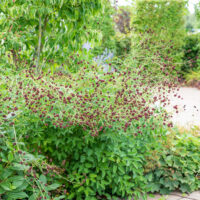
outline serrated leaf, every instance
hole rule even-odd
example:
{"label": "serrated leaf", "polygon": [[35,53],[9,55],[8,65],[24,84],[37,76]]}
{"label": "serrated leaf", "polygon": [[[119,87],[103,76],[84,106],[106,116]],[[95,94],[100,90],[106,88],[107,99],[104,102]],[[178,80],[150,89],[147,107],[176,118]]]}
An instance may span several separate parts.
{"label": "serrated leaf", "polygon": [[21,171],[28,170],[29,168],[29,166],[23,165],[18,163],[14,163],[12,167],[11,168],[12,170],[16,170]]}

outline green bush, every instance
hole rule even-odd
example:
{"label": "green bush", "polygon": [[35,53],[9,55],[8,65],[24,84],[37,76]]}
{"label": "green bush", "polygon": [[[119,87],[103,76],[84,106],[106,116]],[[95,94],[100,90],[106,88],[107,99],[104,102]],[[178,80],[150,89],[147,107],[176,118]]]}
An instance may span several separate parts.
{"label": "green bush", "polygon": [[[86,65],[76,73],[70,73],[70,71],[64,74],[61,72],[54,73],[46,72],[39,73],[32,69],[22,71],[16,74],[11,72],[3,71],[0,80],[0,96],[1,94],[0,105],[1,109],[0,116],[0,123],[4,128],[6,132],[10,132],[14,127],[20,138],[35,156],[42,154],[48,157],[50,161],[66,170],[63,175],[66,180],[61,180],[69,193],[67,199],[95,199],[107,197],[109,199],[121,197],[129,199],[133,196],[138,199],[141,197],[145,198],[147,187],[147,182],[144,176],[147,162],[146,157],[150,157],[151,150],[155,150],[159,151],[162,149],[161,142],[157,142],[157,140],[165,139],[167,128],[173,125],[168,119],[167,113],[158,108],[153,105],[161,101],[165,107],[167,104],[166,91],[172,90],[174,85],[169,82],[168,75],[156,82],[154,76],[150,76],[151,72],[146,69],[146,66],[138,66],[132,58],[131,54],[121,65],[123,67],[118,71],[109,72],[105,73],[100,69],[95,66]],[[160,88],[156,86],[160,84]]]}
{"label": "green bush", "polygon": [[98,34],[99,38],[97,39],[100,41],[94,40],[96,41],[92,40],[94,48],[93,48],[91,52],[95,56],[101,55],[105,50],[106,49],[111,52],[115,53],[116,50],[115,33],[114,23],[112,15],[113,15],[115,11],[113,7],[111,5],[110,1],[104,1],[107,3],[105,3],[103,11],[98,15],[90,21],[88,29],[91,30],[91,34]]}
{"label": "green bush", "polygon": [[128,55],[126,54],[129,54],[131,50],[131,38],[130,34],[126,33],[128,34],[118,33],[116,36],[116,56],[121,57],[119,58],[124,58]]}
{"label": "green bush", "polygon": [[[183,18],[185,11],[186,1],[182,0],[178,1],[152,1],[136,0],[134,7],[133,23],[132,23],[134,30],[132,33],[132,47],[133,55],[139,56],[141,59],[138,61],[143,65],[148,64],[148,68],[153,71],[159,72],[160,68],[160,63],[164,69],[165,68],[171,69],[174,68],[179,72],[182,62],[183,51],[182,47],[184,44],[185,31]],[[159,57],[162,60],[159,63]]]}
{"label": "green bush", "polygon": [[158,160],[157,167],[148,173],[147,173],[146,177],[148,181],[149,189],[150,192],[158,192],[162,194],[168,194],[173,191],[178,190],[184,193],[186,192],[189,193],[196,190],[200,189],[200,141],[198,136],[193,136],[187,133],[188,134],[182,135],[178,134],[172,141],[172,144],[164,147],[163,151]]}
{"label": "green bush", "polygon": [[184,63],[181,69],[181,73],[183,74],[188,73],[193,70],[197,70],[199,68],[200,64],[199,55],[200,57],[200,34],[189,34],[191,35],[187,35],[185,39],[185,44],[183,48],[184,48],[184,55],[183,59]]}
{"label": "green bush", "polygon": [[[165,135],[165,129],[159,128],[168,121],[163,119],[166,115],[150,105],[158,101],[156,87],[154,92],[148,89],[152,83],[144,81],[144,76],[140,76],[141,68],[132,68],[132,70],[125,70],[120,72],[106,73],[96,70],[89,69],[80,70],[77,74],[67,74],[55,73],[54,75],[42,73],[38,74],[31,70],[25,70],[18,74],[10,76],[2,75],[0,88],[1,94],[0,104],[2,112],[0,114],[0,122],[7,132],[11,131],[14,126],[20,138],[33,152],[36,156],[42,153],[52,159],[55,164],[65,168],[67,180],[63,182],[69,192],[68,198],[84,199],[101,198],[105,196],[109,198],[120,197],[131,198],[131,196],[140,197],[145,194],[146,188],[146,181],[144,178],[145,155],[149,154],[151,148],[155,148],[156,139]],[[158,100],[163,100],[160,95]],[[169,122],[168,126],[172,126]]]}
{"label": "green bush", "polygon": [[196,71],[192,71],[186,74],[185,73],[185,77],[187,85],[189,85],[193,87],[199,88],[200,90],[200,70],[194,70]]}
{"label": "green bush", "polygon": [[52,127],[44,129],[42,134],[36,133],[30,136],[30,140],[27,141],[28,144],[32,144],[32,148],[37,148],[37,145],[41,145],[41,150],[46,153],[50,157],[52,157],[55,163],[58,163],[64,167],[69,175],[68,177],[71,183],[67,184],[67,187],[70,192],[69,199],[73,198],[80,199],[84,198],[89,199],[95,198],[97,196],[103,197],[105,196],[109,198],[120,197],[130,198],[134,196],[139,198],[147,192],[146,187],[147,183],[144,177],[144,167],[146,163],[145,156],[149,155],[149,152],[151,148],[161,149],[159,142],[155,145],[157,138],[165,135],[167,129],[159,129],[159,126],[155,127],[157,131],[150,129],[151,125],[146,123],[142,135],[134,136],[131,131],[127,133],[118,133],[109,129],[103,131],[96,137],[85,135],[83,130],[77,128],[71,130],[53,129]]}
{"label": "green bush", "polygon": [[62,195],[63,189],[60,193],[60,189],[62,186],[60,180],[62,180],[61,176],[61,172],[59,168],[53,165],[46,163],[44,156],[39,155],[35,156],[29,153],[25,147],[25,144],[17,140],[15,130],[14,128],[9,134],[0,127],[1,132],[0,137],[0,198],[8,200],[21,199],[25,199],[29,198],[29,200],[44,199],[49,200],[53,198],[56,200],[62,199],[65,197],[64,192]]}

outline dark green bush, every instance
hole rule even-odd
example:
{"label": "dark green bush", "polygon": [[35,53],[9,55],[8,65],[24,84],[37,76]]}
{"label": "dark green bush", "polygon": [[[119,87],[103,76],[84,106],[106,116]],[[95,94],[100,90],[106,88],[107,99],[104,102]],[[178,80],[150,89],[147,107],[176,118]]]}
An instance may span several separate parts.
{"label": "dark green bush", "polygon": [[190,72],[191,70],[195,70],[199,68],[200,64],[199,55],[200,57],[200,34],[189,34],[191,35],[187,35],[185,39],[185,44],[183,48],[184,50],[184,55],[183,59],[184,63],[181,69],[183,75],[184,74]]}
{"label": "dark green bush", "polygon": [[41,150],[49,156],[53,158],[54,162],[59,164],[66,169],[70,183],[67,184],[67,188],[70,192],[69,199],[73,198],[80,199],[95,199],[98,197],[107,197],[108,199],[120,197],[130,198],[134,196],[139,198],[147,192],[147,183],[144,177],[144,167],[146,164],[145,156],[149,155],[150,149],[156,148],[158,152],[161,147],[159,143],[155,144],[158,137],[165,135],[166,129],[160,129],[156,127],[157,131],[152,130],[146,123],[147,128],[143,129],[143,135],[139,135],[136,137],[131,133],[118,133],[108,129],[103,132],[97,137],[85,135],[83,130],[77,128],[70,131],[69,130],[55,129],[51,127],[43,130],[43,133],[37,133],[30,135],[30,139],[26,142],[37,149],[37,145],[41,145]]}
{"label": "dark green bush", "polygon": [[163,151],[158,160],[158,164],[156,168],[148,173],[146,177],[148,181],[149,189],[150,192],[158,192],[162,194],[168,194],[173,191],[178,190],[184,193],[186,192],[189,193],[193,191],[198,190],[200,187],[200,141],[198,136],[193,136],[188,134],[186,135],[179,135],[174,139],[172,140],[172,144],[164,147]]}
{"label": "dark green bush", "polygon": [[27,199],[32,200],[45,199],[49,200],[53,198],[56,200],[63,199],[65,196],[62,189],[60,193],[60,189],[62,186],[60,181],[62,180],[60,173],[61,173],[59,168],[53,165],[46,163],[44,156],[39,155],[35,156],[29,153],[25,147],[25,144],[17,140],[15,130],[13,127],[13,131],[8,134],[0,127],[1,132],[0,135],[0,198],[4,200]]}
{"label": "dark green bush", "polygon": [[130,34],[126,33],[128,34],[118,33],[116,36],[116,56],[118,56],[122,58],[126,57],[128,53],[129,55],[131,48],[131,38]]}

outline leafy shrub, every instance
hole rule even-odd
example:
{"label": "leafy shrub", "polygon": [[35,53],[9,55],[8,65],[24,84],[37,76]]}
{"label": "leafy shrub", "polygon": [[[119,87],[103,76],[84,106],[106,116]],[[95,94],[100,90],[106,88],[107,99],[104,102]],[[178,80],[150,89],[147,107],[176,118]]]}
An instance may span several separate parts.
{"label": "leafy shrub", "polygon": [[178,190],[185,193],[185,192],[189,193],[196,190],[200,189],[200,143],[199,136],[193,136],[188,134],[182,135],[178,135],[173,139],[171,144],[165,147],[158,160],[157,167],[149,172],[146,176],[149,186],[149,191],[154,192],[158,192],[162,194],[168,194],[173,191]]}
{"label": "leafy shrub", "polygon": [[167,67],[171,68],[175,67],[177,71],[180,71],[182,61],[183,51],[182,47],[184,44],[185,31],[183,17],[185,11],[186,1],[146,1],[136,0],[134,7],[133,26],[134,29],[132,39],[132,47],[133,55],[137,55],[145,59],[139,60],[142,65],[148,64],[148,68],[156,72],[158,72],[160,68],[157,56],[158,54],[163,63],[161,67]]}
{"label": "leafy shrub", "polygon": [[192,71],[186,74],[185,73],[186,84],[191,86],[196,87],[200,89],[200,70],[195,70],[197,71]]}
{"label": "leafy shrub", "polygon": [[30,200],[47,199],[49,200],[53,198],[56,200],[63,199],[65,196],[63,192],[64,188],[60,192],[61,184],[58,180],[61,180],[61,170],[57,167],[53,165],[50,165],[45,162],[44,156],[35,156],[32,154],[28,153],[24,147],[24,143],[18,141],[16,137],[15,129],[13,127],[13,132],[8,133],[4,131],[1,126],[0,143],[0,198],[9,200],[20,199],[25,199],[29,198]]}
{"label": "leafy shrub", "polygon": [[200,34],[189,34],[191,35],[187,35],[185,39],[185,44],[183,48],[184,48],[184,56],[183,58],[184,64],[181,69],[182,70],[182,74],[188,73],[192,70],[197,70],[199,66],[200,62],[199,64],[200,47]]}
{"label": "leafy shrub", "polygon": [[[139,67],[130,69],[127,63],[127,68],[123,69],[119,72],[112,72],[104,73],[92,66],[90,70],[86,67],[75,74],[69,74],[55,73],[54,75],[42,73],[38,74],[33,70],[24,70],[19,74],[11,76],[3,75],[1,78],[1,104],[0,122],[8,133],[14,126],[22,141],[32,150],[38,149],[38,152],[31,152],[36,155],[42,153],[47,156],[60,166],[65,167],[69,181],[65,181],[65,185],[69,191],[69,198],[74,198],[78,199],[103,197],[107,195],[129,197],[133,195],[140,197],[145,191],[146,183],[143,177],[143,167],[145,163],[144,155],[149,153],[149,148],[153,148],[147,144],[154,144],[157,137],[164,135],[164,131],[158,131],[158,127],[163,125],[173,126],[168,120],[167,114],[160,111],[152,105],[160,100],[165,106],[168,102],[165,96],[160,95],[160,92],[168,88],[172,89],[173,85],[168,83],[166,78],[162,87],[157,88],[154,79],[149,78],[144,74],[145,68]],[[149,90],[150,86],[154,90]]]}
{"label": "leafy shrub", "polygon": [[[76,131],[75,134],[71,139],[66,139],[64,145],[60,144],[54,154],[54,159],[61,159],[65,158],[66,162],[65,168],[70,175],[68,176],[72,182],[76,180],[77,184],[69,184],[68,186],[71,192],[69,196],[70,200],[73,197],[77,199],[92,199],[98,197],[102,198],[106,197],[110,199],[116,197],[123,197],[130,198],[134,195],[140,197],[145,194],[146,181],[143,176],[144,155],[139,151],[145,152],[145,149],[142,150],[137,144],[132,135],[118,134],[114,132],[112,133],[108,132],[100,134],[97,138],[89,137],[84,138]],[[70,148],[65,148],[65,155],[60,155],[60,152],[66,145]],[[52,140],[50,146],[55,145]],[[64,138],[69,138],[67,133]]]}
{"label": "leafy shrub", "polygon": [[[176,10],[177,21],[171,14],[170,35],[166,34],[169,30],[163,29],[161,36],[156,40],[161,27],[157,27],[156,34],[148,27],[134,42],[134,50],[130,50],[130,35],[118,40],[118,54],[125,58],[123,63],[118,63],[119,68],[109,63],[110,70],[106,73],[95,65],[89,63],[92,53],[87,54],[87,59],[82,50],[69,55],[72,50],[76,50],[85,40],[96,39],[98,35],[96,28],[102,32],[102,44],[95,49],[93,53],[99,53],[107,47],[115,50],[114,32],[109,1],[90,1],[86,2],[63,1],[62,5],[54,2],[47,6],[47,2],[43,3],[34,1],[32,7],[25,1],[6,1],[0,7],[2,14],[0,25],[3,31],[2,38],[3,47],[1,53],[3,57],[2,64],[7,66],[12,64],[19,69],[30,64],[31,67],[26,70],[15,72],[2,71],[0,79],[0,125],[3,131],[0,140],[0,156],[3,160],[0,164],[0,193],[3,198],[9,200],[14,198],[47,199],[111,199],[121,197],[128,199],[146,197],[148,182],[155,179],[154,184],[158,183],[153,171],[145,177],[145,171],[150,157],[155,153],[161,156],[159,160],[167,163],[168,150],[163,150],[161,141],[165,139],[167,128],[173,126],[169,120],[168,114],[154,104],[161,104],[165,107],[169,102],[166,94],[174,90],[176,83],[171,83],[171,77],[181,54],[174,54],[183,40],[180,33],[176,38],[180,43],[169,41],[174,35],[174,26],[180,30],[183,3],[179,9],[176,2],[169,3],[169,12]],[[51,67],[49,71],[34,70],[36,66],[44,66]],[[105,16],[96,15],[95,20],[92,16],[105,8]],[[158,14],[163,14],[166,6],[164,1]],[[125,13],[125,21],[130,22],[129,13]],[[155,73],[152,69],[155,64],[159,73]],[[168,16],[160,19],[166,24]],[[151,182],[151,190],[156,190]],[[11,24],[10,18],[16,22]],[[63,71],[55,71],[57,67]],[[183,173],[189,172],[182,168]],[[129,24],[125,23],[124,29],[126,25],[129,29]],[[31,13],[28,17],[24,13]],[[24,23],[20,27],[21,19]],[[8,33],[4,39],[4,32]],[[176,56],[175,63],[172,56]],[[106,2],[106,7],[101,5]],[[158,19],[156,14],[153,19]],[[47,160],[40,155],[45,155]],[[155,9],[160,8],[153,5]],[[50,12],[52,8],[55,12]],[[32,32],[26,30],[30,28]],[[54,32],[50,31],[53,27]]]}
{"label": "leafy shrub", "polygon": [[116,36],[116,54],[118,57],[122,57],[123,58],[127,56],[127,54],[129,54],[131,50],[131,38],[130,34],[126,33],[128,34],[118,33]]}
{"label": "leafy shrub", "polygon": [[114,23],[112,15],[115,13],[114,9],[111,5],[110,1],[105,1],[103,10],[101,13],[91,20],[90,21],[88,29],[91,31],[90,36],[93,32],[93,34],[98,34],[98,40],[94,41],[95,40],[92,41],[94,46],[92,52],[94,56],[97,56],[101,54],[107,49],[112,52],[115,53],[116,49],[115,34],[115,30]]}
{"label": "leafy shrub", "polygon": [[[33,144],[33,148],[37,148],[37,145],[41,145],[41,150],[46,152],[49,157],[52,157],[55,163],[60,163],[66,170],[71,183],[77,182],[74,184],[67,184],[67,187],[70,192],[69,198],[83,199],[84,197],[90,199],[95,198],[96,196],[113,198],[117,196],[120,197],[129,197],[134,196],[139,197],[145,194],[146,188],[146,180],[143,178],[144,174],[144,166],[146,162],[145,157],[148,155],[151,148],[159,148],[160,144],[155,145],[157,138],[165,135],[166,129],[159,129],[159,124],[155,127],[156,131],[151,129],[151,123],[145,123],[145,126],[142,130],[143,135],[134,136],[131,130],[126,133],[118,133],[109,129],[105,129],[104,131],[100,132],[98,137],[94,137],[86,135],[83,130],[76,128],[70,131],[68,130],[49,128],[44,129],[42,133],[38,134],[37,131],[34,135],[30,136],[30,140],[26,140],[28,144]],[[38,140],[34,138],[39,136]]]}

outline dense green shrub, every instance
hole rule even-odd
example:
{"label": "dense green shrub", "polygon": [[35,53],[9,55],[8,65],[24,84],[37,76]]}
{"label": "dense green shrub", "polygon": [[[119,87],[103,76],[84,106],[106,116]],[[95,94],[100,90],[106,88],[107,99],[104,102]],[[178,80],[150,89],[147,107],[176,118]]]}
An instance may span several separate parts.
{"label": "dense green shrub", "polygon": [[[85,68],[74,74],[62,74],[61,72],[53,74],[37,73],[33,70],[25,70],[18,74],[11,76],[2,73],[1,82],[1,104],[0,122],[8,133],[14,126],[22,141],[32,150],[35,155],[42,153],[47,156],[60,166],[65,167],[70,183],[65,180],[65,184],[69,192],[69,198],[81,199],[86,198],[90,199],[99,196],[122,196],[127,198],[133,195],[137,197],[145,194],[146,182],[142,175],[144,175],[145,155],[148,154],[150,148],[155,148],[155,144],[156,138],[165,135],[165,129],[158,129],[159,126],[166,125],[170,127],[173,125],[168,121],[166,113],[160,111],[152,105],[158,101],[162,101],[166,105],[167,100],[165,96],[159,95],[161,91],[166,90],[166,87],[172,88],[171,84],[167,85],[167,78],[164,82],[164,86],[157,88],[153,77],[147,77],[142,73],[146,69],[141,67],[129,69],[127,62],[127,66],[119,72],[112,72],[105,73],[91,65],[91,69]],[[155,88],[149,91],[149,87]],[[94,181],[98,179],[98,184]],[[38,152],[34,152],[37,148]]]}
{"label": "dense green shrub", "polygon": [[[0,186],[0,198],[8,200],[21,199],[25,199],[29,198],[31,200],[41,199],[45,199],[49,200],[53,198],[53,199],[57,200],[62,199],[66,196],[63,193],[64,189],[59,181],[62,180],[61,174],[62,170],[56,166],[46,163],[44,156],[39,155],[35,156],[29,153],[25,147],[25,144],[17,140],[15,129],[13,126],[13,130],[8,133],[0,126]],[[63,190],[60,190],[61,187]]]}
{"label": "dense green shrub", "polygon": [[200,70],[196,70],[194,71],[190,71],[190,73],[185,74],[186,83],[191,86],[196,87],[200,89]]}
{"label": "dense green shrub", "polygon": [[146,177],[148,181],[149,187],[149,192],[158,192],[162,194],[168,194],[173,191],[178,190],[184,193],[186,192],[189,193],[196,190],[200,189],[200,141],[198,136],[193,136],[187,133],[183,135],[177,134],[174,139],[165,146],[162,153],[160,154],[158,159],[155,162],[153,167],[154,169],[147,174]]}
{"label": "dense green shrub", "polygon": [[118,33],[116,36],[116,56],[117,56],[123,59],[124,58],[128,55],[126,54],[129,54],[131,50],[131,35],[127,33],[128,34]]}
{"label": "dense green shrub", "polygon": [[[0,197],[8,200],[29,198],[30,200],[53,199],[57,200],[62,199],[116,199],[122,197],[126,199],[146,199],[146,191],[158,191],[165,193],[177,189],[188,192],[199,188],[199,144],[196,140],[175,139],[169,149],[162,141],[167,141],[167,130],[173,126],[167,113],[160,106],[165,107],[169,102],[167,94],[173,92],[177,82],[172,75],[179,62],[182,52],[178,50],[182,44],[182,16],[185,4],[182,0],[169,2],[136,1],[138,14],[134,24],[135,32],[131,34],[121,35],[114,40],[115,34],[111,14],[113,14],[109,1],[59,1],[31,1],[31,7],[28,1],[16,1],[6,0],[0,6],[1,12],[0,25],[2,29],[1,41],[3,46],[1,50],[1,61],[4,66],[13,65],[19,69],[18,73],[9,69],[0,68],[0,182]],[[106,73],[103,67],[91,64],[92,56],[102,52],[105,48],[116,50],[121,57],[116,59],[117,66],[110,62]],[[83,42],[92,40],[97,44],[93,52],[88,52],[78,48]],[[126,33],[132,29],[129,25],[130,20],[128,12],[122,12],[123,23],[122,32]],[[47,66],[43,71],[35,70],[36,66]],[[97,14],[97,11],[102,11],[103,16]],[[156,163],[152,167],[152,159]],[[26,70],[19,70],[27,66]],[[169,181],[174,178],[174,183]],[[131,44],[134,48],[130,49]],[[192,173],[189,168],[193,169]]]}
{"label": "dense green shrub", "polygon": [[[168,115],[152,105],[161,101],[165,106],[168,102],[164,92],[172,89],[174,85],[167,82],[167,77],[163,81],[163,85],[158,87],[154,77],[147,77],[148,71],[144,73],[146,69],[142,67],[134,68],[134,63],[125,63],[127,68],[122,68],[120,72],[112,72],[104,73],[93,66],[89,69],[85,67],[84,69],[75,74],[50,73],[37,73],[33,70],[25,70],[18,74],[11,74],[9,71],[9,77],[6,71],[2,72],[1,81],[0,92],[1,97],[0,102],[1,109],[0,118],[0,122],[6,133],[12,132],[14,127],[19,138],[36,157],[41,154],[48,156],[49,160],[62,167],[66,170],[63,175],[66,178],[59,180],[66,188],[68,192],[67,198],[72,199],[95,199],[107,197],[108,199],[120,197],[130,198],[134,196],[137,198],[144,196],[148,189],[148,184],[149,176],[145,178],[145,168],[148,163],[148,158],[153,156],[152,151],[156,151],[160,155],[168,150],[163,149],[161,141],[166,139],[167,126],[171,128],[172,124],[168,120]],[[154,185],[152,184],[150,190],[154,191]]]}
{"label": "dense green shrub", "polygon": [[76,181],[76,184],[67,184],[67,187],[70,192],[69,198],[76,197],[76,199],[83,199],[85,195],[89,199],[95,198],[97,194],[102,197],[105,196],[114,198],[115,196],[127,198],[133,196],[140,197],[141,195],[145,195],[147,182],[143,177],[144,175],[144,167],[146,163],[145,156],[149,155],[150,150],[155,148],[159,151],[161,143],[155,144],[159,137],[164,137],[167,129],[163,129],[159,128],[159,124],[155,127],[156,131],[151,129],[151,123],[145,123],[145,127],[143,127],[142,135],[134,136],[131,130],[126,133],[118,133],[110,129],[106,129],[100,133],[98,137],[94,137],[85,135],[83,130],[77,128],[70,131],[57,128],[50,127],[42,130],[42,127],[37,127],[37,131],[39,128],[44,132],[40,133],[35,132],[35,134],[29,135],[30,139],[26,142],[36,149],[39,144],[42,151],[46,152],[48,156],[52,157],[55,163],[59,163],[63,167],[65,166],[69,178],[72,183]]}
{"label": "dense green shrub", "polygon": [[[82,132],[77,130],[72,133],[66,133],[63,135],[63,132],[58,133],[56,138],[54,133],[54,140],[51,133],[47,135],[48,131],[43,132],[49,139],[49,145],[44,147],[49,152],[50,148],[56,149],[55,151],[49,154],[56,160],[59,159],[60,163],[64,158],[64,162],[66,161],[65,167],[69,175],[69,179],[73,182],[75,181],[78,184],[67,184],[70,191],[69,199],[73,197],[77,199],[94,199],[98,196],[102,198],[106,196],[107,198],[122,197],[130,198],[134,195],[138,197],[145,194],[146,188],[146,181],[143,176],[143,166],[145,162],[144,158],[145,150],[143,145],[139,147],[132,135],[121,134],[121,135],[115,132],[112,133],[108,131],[101,133],[97,138],[91,137],[83,137]],[[59,142],[57,149],[55,139],[61,135],[65,138],[63,143]],[[61,154],[60,152],[64,150]]]}
{"label": "dense green shrub", "polygon": [[200,64],[199,58],[200,56],[200,34],[190,34],[186,36],[185,40],[185,44],[183,48],[184,48],[184,55],[183,59],[184,63],[181,69],[182,73],[183,74],[188,73],[193,70],[197,70],[199,68]]}

